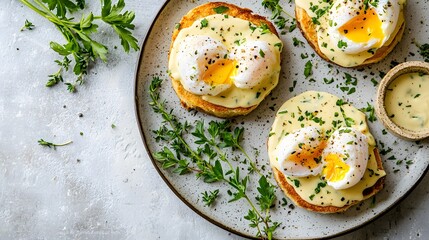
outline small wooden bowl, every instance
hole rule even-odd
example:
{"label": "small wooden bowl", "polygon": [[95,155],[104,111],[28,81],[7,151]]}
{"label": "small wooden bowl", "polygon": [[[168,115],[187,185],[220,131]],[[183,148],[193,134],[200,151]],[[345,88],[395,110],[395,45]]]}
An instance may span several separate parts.
{"label": "small wooden bowl", "polygon": [[[390,83],[398,77],[403,74],[419,72],[420,73],[429,74],[429,63],[418,61],[410,61],[398,65],[389,71],[381,81],[378,88],[375,105],[375,110],[378,117],[386,128],[393,134],[401,138],[406,140],[410,140],[414,141],[423,139],[429,137],[429,129],[425,129],[418,132],[409,130],[395,124],[388,116],[385,107],[385,97],[386,91]],[[429,109],[426,110],[429,111]]]}

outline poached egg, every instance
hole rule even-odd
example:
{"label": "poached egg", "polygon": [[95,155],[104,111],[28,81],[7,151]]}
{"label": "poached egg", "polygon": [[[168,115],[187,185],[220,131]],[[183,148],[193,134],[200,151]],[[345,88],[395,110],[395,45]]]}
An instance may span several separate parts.
{"label": "poached egg", "polygon": [[220,41],[214,38],[203,35],[192,35],[184,38],[178,48],[178,65],[181,77],[181,82],[185,89],[190,92],[197,95],[208,95],[215,96],[234,85],[239,88],[252,88],[260,84],[261,82],[272,74],[276,63],[276,56],[267,42],[256,40],[246,41],[235,46],[228,47]]}
{"label": "poached egg", "polygon": [[301,128],[282,138],[276,149],[277,153],[277,159],[283,173],[288,176],[304,177],[312,175],[317,175],[322,171],[321,154],[325,145],[321,136],[322,129],[311,126],[309,127]]}
{"label": "poached egg", "polygon": [[173,80],[178,80],[186,91],[199,96],[205,101],[221,106],[230,108],[243,107],[249,107],[257,105],[265,98],[278,83],[281,68],[280,54],[283,48],[283,43],[276,34],[247,20],[225,14],[215,14],[193,21],[192,25],[180,29],[172,44],[169,56],[169,74]]}
{"label": "poached egg", "polygon": [[338,48],[348,54],[355,54],[369,50],[379,48],[386,43],[394,32],[397,25],[401,6],[397,0],[382,0],[374,1],[352,0],[335,0],[327,16],[328,21],[328,25],[327,29],[331,43]]}
{"label": "poached egg", "polygon": [[366,136],[356,129],[348,127],[337,129],[327,140],[323,134],[323,130],[319,127],[309,126],[297,130],[282,138],[276,149],[277,153],[277,160],[282,169],[280,170],[287,176],[302,177],[313,176],[321,174],[328,184],[335,189],[345,189],[353,186],[359,182],[366,170],[368,155],[368,144]]}
{"label": "poached egg", "polygon": [[330,136],[326,147],[323,151],[322,156],[324,167],[323,165],[322,176],[328,182],[326,183],[336,189],[346,189],[353,186],[359,182],[363,176],[366,170],[368,157],[368,144],[367,137],[359,131],[353,128],[347,127],[338,129]]}

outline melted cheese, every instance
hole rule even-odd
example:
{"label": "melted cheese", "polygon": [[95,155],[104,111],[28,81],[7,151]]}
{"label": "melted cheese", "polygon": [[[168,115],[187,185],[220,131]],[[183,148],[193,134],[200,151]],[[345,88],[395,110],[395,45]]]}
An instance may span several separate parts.
{"label": "melted cheese", "polygon": [[[290,99],[282,105],[277,114],[273,124],[268,142],[269,156],[271,166],[280,169],[274,150],[283,136],[303,127],[310,126],[316,126],[321,127],[324,132],[330,134],[335,129],[341,126],[346,126],[345,119],[349,119],[349,126],[354,128],[365,134],[368,140],[369,150],[367,169],[361,181],[357,184],[350,188],[342,190],[337,190],[327,185],[321,188],[320,183],[323,183],[320,175],[300,178],[294,177],[287,177],[288,182],[304,200],[312,204],[322,206],[332,206],[341,207],[355,201],[360,201],[364,199],[363,193],[365,189],[374,185],[381,177],[385,176],[385,171],[377,169],[377,162],[374,154],[375,144],[374,138],[370,132],[367,124],[365,114],[360,111],[349,104],[345,104],[339,107],[336,103],[340,99],[335,96],[324,92],[308,91]],[[300,184],[295,185],[297,179]]]}
{"label": "melted cheese", "polygon": [[[347,67],[351,67],[356,66],[362,64],[366,60],[372,57],[377,51],[366,51],[356,54],[348,54],[338,49],[335,45],[337,44],[330,41],[329,36],[327,29],[328,25],[331,22],[327,18],[327,14],[325,14],[317,20],[321,23],[316,26],[317,37],[318,41],[318,45],[322,53],[333,62],[341,66]],[[312,18],[316,18],[316,11],[312,11],[310,10],[312,6],[318,6],[318,9],[323,9],[328,8],[330,4],[324,0],[295,0],[295,4],[299,7],[304,9],[308,15]],[[401,9],[396,27],[394,31],[391,35],[389,39],[385,42],[384,46],[390,45],[395,38],[400,29],[404,22],[404,17],[403,10]],[[406,0],[398,0],[402,8],[405,4]]]}
{"label": "melted cheese", "polygon": [[248,89],[244,89],[233,86],[220,94],[215,96],[210,96],[206,95],[202,96],[204,100],[214,104],[230,108],[245,107],[249,107],[257,105],[265,98],[278,83],[280,71],[280,55],[282,44],[281,40],[273,33],[263,31],[252,24],[248,21],[230,16],[221,14],[216,14],[205,17],[208,23],[208,27],[201,27],[201,20],[196,20],[190,27],[182,29],[175,40],[170,54],[169,63],[169,72],[173,78],[180,81],[181,77],[179,72],[177,55],[178,43],[182,42],[185,37],[192,35],[202,35],[211,37],[220,41],[229,49],[245,41],[256,40],[268,42],[271,50],[275,53],[276,61],[272,75],[263,80],[258,86]]}
{"label": "melted cheese", "polygon": [[429,83],[429,75],[421,75],[418,73],[403,74],[389,84],[385,97],[385,109],[390,119],[399,126],[412,131],[418,131],[429,128]]}

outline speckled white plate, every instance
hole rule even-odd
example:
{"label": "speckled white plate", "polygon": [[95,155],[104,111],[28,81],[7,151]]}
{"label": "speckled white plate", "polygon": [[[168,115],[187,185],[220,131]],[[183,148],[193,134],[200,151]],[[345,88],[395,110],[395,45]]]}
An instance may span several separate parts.
{"label": "speckled white plate", "polygon": [[[308,90],[317,90],[329,92],[345,99],[359,108],[367,107],[367,102],[373,105],[376,89],[371,79],[380,80],[380,72],[388,72],[392,63],[413,60],[420,60],[416,46],[410,42],[415,38],[417,42],[426,42],[429,36],[427,30],[429,21],[427,1],[410,1],[405,12],[407,23],[403,40],[389,56],[381,62],[362,69],[347,69],[330,65],[315,54],[313,50],[305,41],[298,29],[281,37],[285,45],[282,55],[283,63],[280,83],[255,111],[245,117],[236,118],[235,122],[245,127],[244,146],[250,153],[254,147],[261,152],[257,159],[259,166],[266,165],[266,171],[270,171],[265,143],[277,109],[288,99]],[[409,142],[397,138],[389,133],[384,132],[379,120],[369,124],[372,132],[378,143],[380,150],[392,149],[388,153],[382,156],[384,167],[387,173],[385,188],[376,195],[376,204],[372,205],[372,200],[367,200],[344,213],[327,215],[313,213],[291,205],[289,200],[287,206],[282,206],[281,200],[284,196],[280,190],[277,191],[278,202],[272,212],[272,220],[283,223],[274,235],[278,239],[296,239],[325,238],[343,234],[362,226],[378,217],[396,205],[414,188],[428,170],[429,160],[429,141]],[[207,122],[215,118],[201,113],[187,112],[180,106],[179,101],[171,86],[167,73],[167,57],[172,32],[175,24],[192,8],[207,1],[173,0],[167,2],[156,17],[144,41],[136,73],[135,95],[137,116],[141,133],[147,150],[150,156],[164,146],[154,141],[152,131],[161,125],[161,118],[153,112],[149,104],[148,85],[155,75],[167,80],[163,84],[161,94],[162,98],[167,100],[167,107],[174,109],[175,114],[190,122],[201,119]],[[206,184],[196,179],[194,175],[178,175],[162,169],[158,163],[152,159],[155,168],[168,185],[184,203],[209,221],[225,229],[242,236],[253,237],[256,233],[243,218],[248,209],[243,201],[228,203],[229,197],[226,192],[230,188],[223,184]],[[205,207],[201,199],[201,192],[216,189],[221,189],[219,202],[213,207]],[[243,1],[227,1],[251,9],[256,13],[269,17],[272,14],[261,7],[262,0]],[[348,95],[339,89],[344,82],[344,72],[358,78],[355,94]],[[313,80],[305,79],[303,73],[305,64],[309,59],[313,64]],[[294,47],[292,40],[293,36],[305,43],[303,47]],[[286,11],[293,13],[293,5],[283,2]],[[337,79],[331,84],[326,84],[322,78]],[[301,53],[308,54],[309,58],[302,61]],[[407,166],[405,162],[410,160],[414,163]],[[398,160],[404,160],[398,166]],[[249,186],[254,186],[255,179]]]}

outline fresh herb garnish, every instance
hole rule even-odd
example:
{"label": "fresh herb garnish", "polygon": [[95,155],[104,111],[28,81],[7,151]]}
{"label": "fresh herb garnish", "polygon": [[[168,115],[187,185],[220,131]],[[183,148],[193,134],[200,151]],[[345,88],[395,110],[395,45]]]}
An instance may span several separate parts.
{"label": "fresh herb garnish", "polygon": [[259,50],[259,54],[263,59],[265,56],[265,54],[263,50],[261,49]]}
{"label": "fresh herb garnish", "polygon": [[208,21],[205,17],[204,19],[202,19],[200,23],[201,23],[200,29],[204,28],[208,26]]}
{"label": "fresh herb garnish", "polygon": [[216,189],[216,190],[208,192],[206,191],[202,193],[202,197],[203,201],[204,202],[206,206],[210,206],[214,203],[217,198],[219,193],[219,189]]}
{"label": "fresh herb garnish", "polygon": [[297,179],[293,179],[289,177],[287,178],[291,181],[292,181],[296,188],[299,188],[301,185],[300,181]]}
{"label": "fresh herb garnish", "polygon": [[38,140],[39,145],[44,146],[51,148],[56,149],[56,147],[60,146],[64,146],[72,143],[72,141],[66,142],[67,143],[58,144],[46,141],[43,139],[39,139],[41,140]]}
{"label": "fresh herb garnish", "polygon": [[304,75],[307,79],[311,74],[312,76],[312,66],[313,66],[310,60],[308,60],[305,65],[304,71]]}
{"label": "fresh herb garnish", "polygon": [[25,22],[24,26],[20,29],[20,31],[24,31],[25,29],[32,30],[34,29],[35,25],[31,22],[26,19]]}
{"label": "fresh herb garnish", "polygon": [[368,120],[371,122],[373,122],[377,120],[376,115],[375,117],[375,112],[374,108],[371,104],[367,102],[367,107],[365,108],[360,109],[361,111],[366,113],[370,115],[368,115]]}
{"label": "fresh herb garnish", "polygon": [[224,6],[218,6],[220,7],[213,8],[213,11],[218,14],[222,14],[228,11],[229,9],[228,7]]}
{"label": "fresh herb garnish", "polygon": [[378,6],[379,0],[364,0],[364,4],[365,8],[364,6],[365,11],[370,7],[369,5],[373,6],[375,8]]}
{"label": "fresh herb garnish", "polygon": [[311,2],[310,10],[317,15],[314,17],[312,17],[312,23],[318,25],[320,25],[320,23],[319,19],[331,8],[333,1],[329,0],[325,0],[323,1],[329,3],[328,5],[322,8],[319,8],[319,5],[312,5],[312,3]]}
{"label": "fresh herb garnish", "polygon": [[346,104],[348,103],[343,100],[344,99],[339,99],[336,101],[336,104],[337,106],[341,106],[345,104]]}
{"label": "fresh herb garnish", "polygon": [[347,73],[344,73],[344,77],[345,81],[344,83],[340,83],[339,86],[340,90],[347,93],[347,95],[350,95],[356,92],[356,88],[358,81],[356,77],[354,77]]}
{"label": "fresh herb garnish", "polygon": [[[111,0],[101,0],[101,16],[95,16],[92,12],[88,14],[82,14],[79,21],[73,21],[73,18],[68,17],[68,13],[77,11],[84,8],[85,4],[85,0],[77,0],[76,3],[68,0],[19,0],[25,5],[54,24],[64,36],[66,43],[62,44],[51,42],[50,47],[61,56],[66,57],[73,57],[74,61],[73,71],[77,78],[73,83],[67,84],[67,89],[72,92],[76,91],[76,86],[84,83],[84,76],[88,74],[90,64],[100,59],[106,63],[108,51],[107,46],[95,40],[93,36],[98,30],[98,25],[93,22],[98,19],[111,26],[114,31],[119,37],[122,45],[125,52],[129,52],[130,48],[137,50],[139,49],[138,42],[131,32],[136,27],[132,23],[135,17],[134,11],[123,11],[125,4],[124,0],[119,0],[116,5],[112,5]],[[50,78],[46,86],[51,87],[63,81],[62,73],[63,69],[66,70],[64,66],[60,66],[60,68],[56,73],[49,75]]]}
{"label": "fresh herb garnish", "polygon": [[[290,23],[288,32],[291,32],[296,29],[296,19],[286,12],[283,8],[279,3],[280,0],[262,0],[262,5],[265,9],[269,9],[272,13],[271,19],[275,20],[274,21],[274,24],[281,30],[286,28],[286,23]],[[282,15],[284,14],[289,18],[287,19]]]}
{"label": "fresh herb garnish", "polygon": [[266,34],[271,33],[269,26],[265,23],[262,23],[261,25],[257,27],[261,32],[262,35]]}
{"label": "fresh herb garnish", "polygon": [[351,118],[346,116],[344,109],[341,106],[340,109],[342,115],[344,119],[344,121],[347,127],[350,127],[355,124],[355,123],[354,119]]}
{"label": "fresh herb garnish", "polygon": [[319,182],[316,188],[315,187],[315,192],[316,194],[320,193],[321,189],[322,188],[326,187],[327,183],[327,182],[322,181],[324,182]]}
{"label": "fresh herb garnish", "polygon": [[329,79],[325,78],[323,79],[325,84],[330,84],[334,82],[334,78]]}
{"label": "fresh herb garnish", "polygon": [[[240,127],[233,127],[231,122],[227,121],[220,122],[212,121],[207,124],[200,120],[198,120],[192,125],[187,122],[180,122],[174,113],[166,108],[166,102],[161,100],[159,92],[162,81],[159,77],[154,77],[149,87],[149,92],[151,100],[150,105],[156,114],[160,114],[163,120],[163,124],[158,129],[153,131],[154,137],[157,142],[161,141],[166,145],[160,151],[155,153],[153,156],[161,165],[165,169],[173,169],[173,172],[180,174],[195,173],[196,177],[207,183],[220,182],[226,182],[231,188],[227,193],[232,198],[228,201],[231,202],[243,199],[249,204],[249,211],[243,218],[250,221],[250,227],[257,229],[257,236],[263,238],[272,239],[274,232],[280,224],[271,220],[270,210],[275,202],[275,185],[268,180],[260,171],[257,167],[255,163],[246,152],[241,144],[244,128]],[[249,165],[249,174],[244,176],[239,166],[233,167],[234,158],[229,157],[224,150],[229,149],[234,152],[239,151],[244,157]],[[259,177],[257,189],[256,204],[253,203],[249,195],[247,186],[253,172],[257,173]],[[211,201],[210,194],[205,195],[207,202]],[[198,146],[195,150],[193,146],[194,143]],[[259,208],[255,207],[259,204]]]}
{"label": "fresh herb garnish", "polygon": [[345,48],[349,45],[346,44],[348,43],[341,40],[337,42],[339,43],[337,44],[338,48],[343,49],[341,48]]}
{"label": "fresh herb garnish", "polygon": [[429,62],[429,44],[427,43],[421,45],[415,42],[414,42],[417,47],[419,48],[419,52],[422,57],[423,57],[425,62]]}
{"label": "fresh herb garnish", "polygon": [[296,46],[294,47],[298,46],[302,46],[303,47],[304,46],[304,42],[301,41],[295,37],[293,37],[293,46]]}

